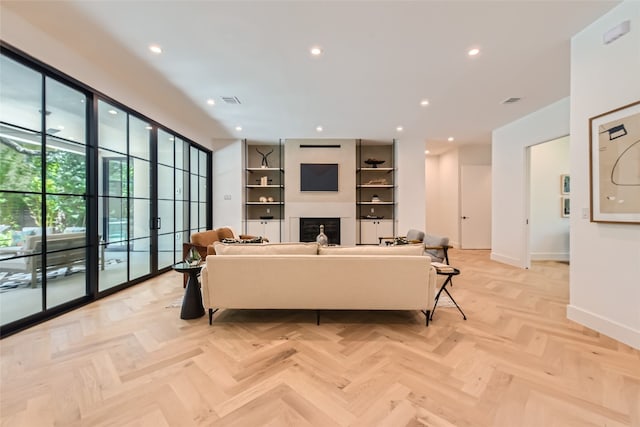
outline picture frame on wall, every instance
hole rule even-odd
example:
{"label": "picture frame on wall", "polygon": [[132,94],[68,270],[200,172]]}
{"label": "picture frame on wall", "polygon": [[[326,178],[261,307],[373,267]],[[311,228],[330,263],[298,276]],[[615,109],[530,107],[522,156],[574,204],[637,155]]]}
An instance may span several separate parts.
{"label": "picture frame on wall", "polygon": [[561,194],[570,194],[570,175],[566,174],[562,174],[561,177]]}
{"label": "picture frame on wall", "polygon": [[567,217],[567,219],[570,215],[570,197],[563,197],[565,196],[561,197],[561,216],[563,217]]}
{"label": "picture frame on wall", "polygon": [[620,107],[589,119],[590,135],[590,180],[591,222],[618,223],[640,223],[640,161],[640,101]]}

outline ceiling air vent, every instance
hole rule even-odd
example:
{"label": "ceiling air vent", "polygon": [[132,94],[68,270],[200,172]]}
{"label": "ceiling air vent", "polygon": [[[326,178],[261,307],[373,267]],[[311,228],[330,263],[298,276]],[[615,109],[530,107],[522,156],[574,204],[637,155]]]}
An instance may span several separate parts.
{"label": "ceiling air vent", "polygon": [[237,97],[233,96],[221,96],[222,100],[227,104],[241,104],[241,103]]}
{"label": "ceiling air vent", "polygon": [[501,102],[501,104],[512,104],[517,102],[521,100],[521,98],[517,97],[510,97]]}

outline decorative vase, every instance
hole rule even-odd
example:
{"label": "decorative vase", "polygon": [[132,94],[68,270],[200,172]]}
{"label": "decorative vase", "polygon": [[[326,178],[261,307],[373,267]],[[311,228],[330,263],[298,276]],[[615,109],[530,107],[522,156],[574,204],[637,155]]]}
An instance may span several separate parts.
{"label": "decorative vase", "polygon": [[324,225],[320,225],[320,232],[316,238],[316,242],[321,246],[327,246],[329,242],[328,238],[324,232]]}
{"label": "decorative vase", "polygon": [[200,254],[195,247],[192,246],[189,250],[189,251],[186,258],[185,257],[185,262],[186,262],[191,265],[197,265],[201,262],[202,258]]}

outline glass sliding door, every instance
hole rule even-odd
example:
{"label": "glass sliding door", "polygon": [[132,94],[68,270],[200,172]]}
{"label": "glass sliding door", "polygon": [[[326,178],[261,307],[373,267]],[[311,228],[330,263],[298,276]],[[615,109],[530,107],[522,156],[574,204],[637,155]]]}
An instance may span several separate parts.
{"label": "glass sliding door", "polygon": [[189,211],[189,154],[190,144],[182,139],[176,138],[175,151],[175,162],[176,166],[175,171],[176,181],[175,196],[176,205],[175,216],[175,261],[177,262],[183,259],[182,246],[182,242],[190,242]]}
{"label": "glass sliding door", "polygon": [[157,225],[152,223],[152,174],[151,151],[151,135],[152,127],[147,123],[129,114],[129,130],[130,164],[129,185],[130,191],[129,220],[131,235],[129,250],[129,281],[152,273],[152,231]]}
{"label": "glass sliding door", "polygon": [[96,299],[167,269],[182,258],[182,243],[189,241],[190,232],[210,228],[210,152],[166,129],[80,83],[4,44],[0,44],[0,334],[4,336],[57,315],[83,303]]}
{"label": "glass sliding door", "polygon": [[44,310],[42,292],[37,282],[32,286],[29,266],[42,262],[42,248],[28,249],[25,245],[26,236],[41,234],[42,204],[42,185],[36,184],[42,181],[42,132],[43,78],[42,74],[33,70],[2,55],[0,81],[0,219],[0,318],[3,325]]}
{"label": "glass sliding door", "polygon": [[3,327],[87,296],[86,261],[88,246],[86,227],[87,223],[87,114],[88,98],[86,94],[45,75],[2,54],[0,58],[0,203],[0,323]]}
{"label": "glass sliding door", "polygon": [[207,153],[194,146],[190,146],[190,233],[206,230],[210,219],[208,213],[208,177],[209,157]]}
{"label": "glass sliding door", "polygon": [[151,227],[151,143],[152,127],[146,122],[104,101],[98,100],[98,132],[99,162],[98,205],[101,246],[99,252],[105,261],[100,263],[99,284],[100,292],[151,273]]}
{"label": "glass sliding door", "polygon": [[[45,212],[44,219],[46,224],[45,235],[47,239],[44,264],[48,266],[45,279],[46,307],[50,308],[87,295],[86,277],[87,233],[87,147],[87,97],[78,91],[48,77],[45,80],[45,126],[46,140],[45,149]],[[63,281],[57,280],[63,278],[64,285],[58,285]]]}
{"label": "glass sliding door", "polygon": [[175,256],[175,211],[176,207],[175,198],[176,177],[175,162],[175,146],[182,142],[173,135],[159,128],[157,142],[157,204],[158,218],[157,222],[158,240],[158,269],[162,269],[170,266],[174,264]]}
{"label": "glass sliding door", "polygon": [[102,101],[98,101],[98,165],[99,169],[98,180],[98,227],[100,239],[100,245],[99,252],[103,259],[100,263],[98,290],[102,291],[127,282],[129,260],[128,256],[129,242],[129,178],[130,172],[127,143],[127,113]]}
{"label": "glass sliding door", "polygon": [[165,130],[159,129],[157,141],[158,155],[158,215],[159,219],[158,240],[158,269],[166,268],[183,259],[182,243],[189,241],[191,232],[206,229],[208,225],[207,204],[209,154]]}

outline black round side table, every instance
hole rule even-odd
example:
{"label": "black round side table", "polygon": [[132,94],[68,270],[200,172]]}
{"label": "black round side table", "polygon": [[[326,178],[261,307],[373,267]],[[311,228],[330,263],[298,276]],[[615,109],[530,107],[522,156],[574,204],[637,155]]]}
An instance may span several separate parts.
{"label": "black round side table", "polygon": [[201,271],[202,264],[192,265],[186,262],[180,262],[173,265],[172,267],[175,271],[186,274],[189,274],[189,276],[182,305],[180,319],[195,319],[203,316],[205,312],[202,301],[202,297],[200,287],[198,281],[198,277]]}

